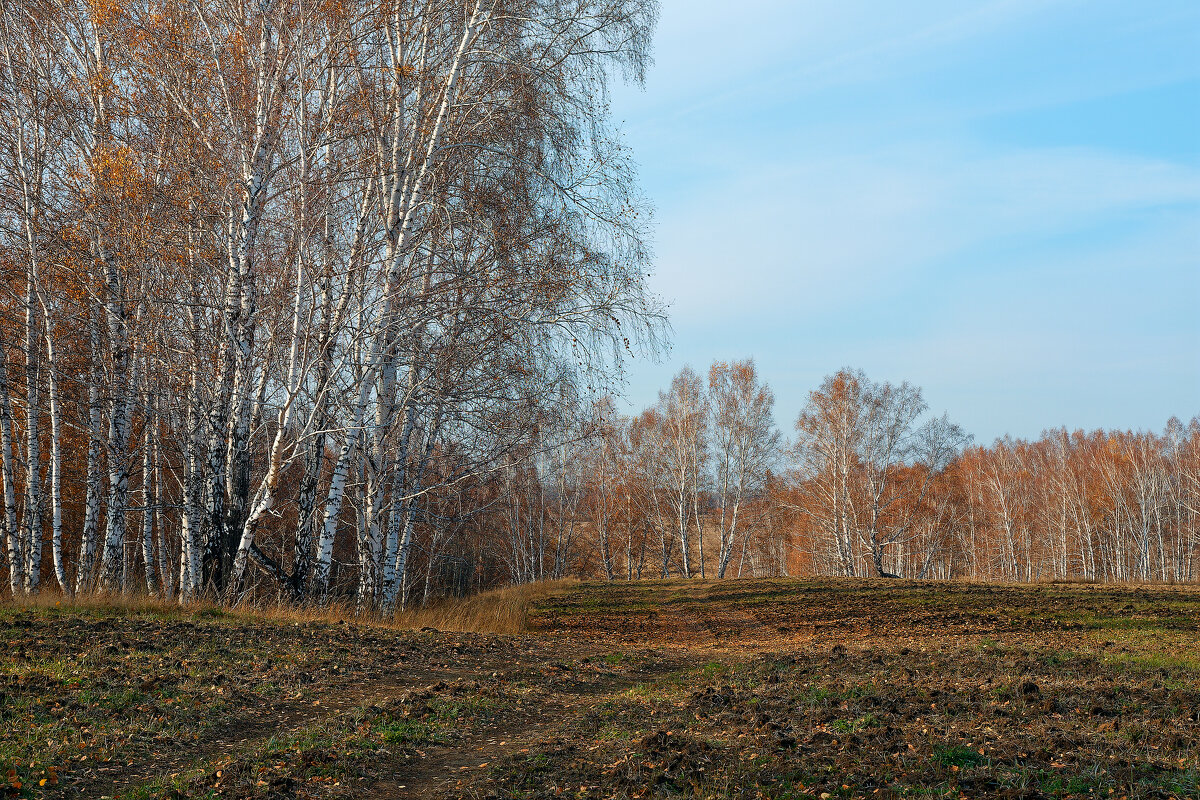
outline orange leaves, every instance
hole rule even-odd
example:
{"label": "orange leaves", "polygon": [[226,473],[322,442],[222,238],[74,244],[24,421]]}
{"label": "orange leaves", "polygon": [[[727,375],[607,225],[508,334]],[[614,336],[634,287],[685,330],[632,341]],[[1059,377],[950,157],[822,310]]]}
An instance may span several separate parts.
{"label": "orange leaves", "polygon": [[104,29],[113,27],[116,22],[120,19],[123,13],[124,4],[117,0],[85,0],[86,5],[96,27]]}
{"label": "orange leaves", "polygon": [[316,9],[316,16],[326,20],[339,20],[345,17],[349,9],[345,0],[320,0]]}
{"label": "orange leaves", "polygon": [[146,181],[130,149],[122,144],[100,148],[93,160],[93,178],[96,194],[95,203],[102,199],[126,205],[135,204],[144,200],[147,190]]}

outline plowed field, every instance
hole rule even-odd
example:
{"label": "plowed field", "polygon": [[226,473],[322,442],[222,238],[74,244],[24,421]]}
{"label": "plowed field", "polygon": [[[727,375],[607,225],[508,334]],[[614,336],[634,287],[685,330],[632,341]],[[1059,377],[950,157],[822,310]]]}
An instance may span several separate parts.
{"label": "plowed field", "polygon": [[289,622],[238,613],[0,605],[0,797],[406,798],[959,797],[1200,798],[1200,589],[1189,587],[1011,586],[870,581],[739,580],[572,585],[534,603],[523,635],[395,630],[354,620]]}

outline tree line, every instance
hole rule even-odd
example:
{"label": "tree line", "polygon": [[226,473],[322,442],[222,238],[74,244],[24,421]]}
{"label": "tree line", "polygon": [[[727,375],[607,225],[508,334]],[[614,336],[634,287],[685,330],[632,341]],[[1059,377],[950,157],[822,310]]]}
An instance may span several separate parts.
{"label": "tree line", "polygon": [[931,415],[919,386],[872,381],[859,370],[842,369],[809,394],[788,442],[774,429],[772,390],[758,379],[753,361],[713,364],[706,382],[690,369],[681,371],[652,407],[633,417],[609,416],[598,446],[587,453],[578,503],[593,539],[581,559],[583,573],[612,578],[749,575],[825,575],[1021,581],[1064,579],[1099,581],[1194,581],[1200,578],[1200,416],[1185,424],[1173,418],[1162,432],[1048,430],[1033,442],[1006,437],[982,447],[946,416]]}

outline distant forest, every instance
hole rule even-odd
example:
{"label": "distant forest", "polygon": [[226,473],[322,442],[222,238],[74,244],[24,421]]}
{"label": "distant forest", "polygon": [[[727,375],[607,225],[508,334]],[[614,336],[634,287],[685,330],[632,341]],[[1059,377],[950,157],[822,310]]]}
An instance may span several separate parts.
{"label": "distant forest", "polygon": [[[633,418],[614,417],[601,431],[599,444],[583,453],[578,498],[570,494],[587,532],[578,572],[610,577],[825,575],[987,580],[1194,581],[1200,576],[1200,420],[1169,420],[1164,433],[1050,430],[1034,442],[1007,438],[979,447],[949,418],[930,415],[918,387],[871,382],[860,370],[841,370],[811,392],[788,444],[773,427],[771,389],[758,380],[753,361],[713,364],[706,381],[690,369],[682,370],[656,404]],[[552,531],[569,530],[574,513],[556,518]]]}

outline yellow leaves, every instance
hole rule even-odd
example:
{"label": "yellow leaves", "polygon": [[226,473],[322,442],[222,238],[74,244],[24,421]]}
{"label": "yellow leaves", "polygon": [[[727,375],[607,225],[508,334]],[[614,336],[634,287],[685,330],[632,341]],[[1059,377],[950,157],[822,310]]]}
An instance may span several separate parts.
{"label": "yellow leaves", "polygon": [[131,150],[123,145],[113,145],[99,149],[92,161],[92,181],[95,193],[92,203],[114,202],[126,208],[143,201],[147,193],[147,181]]}
{"label": "yellow leaves", "polygon": [[86,0],[86,5],[94,23],[97,28],[111,28],[122,14],[123,4],[117,0]]}

